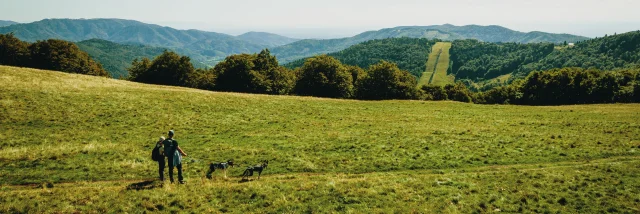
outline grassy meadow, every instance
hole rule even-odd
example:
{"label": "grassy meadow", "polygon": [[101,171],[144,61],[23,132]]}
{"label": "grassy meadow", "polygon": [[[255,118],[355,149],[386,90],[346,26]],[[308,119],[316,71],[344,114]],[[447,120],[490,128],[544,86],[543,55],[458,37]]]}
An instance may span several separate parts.
{"label": "grassy meadow", "polygon": [[[44,212],[59,213],[84,212],[138,212],[148,211],[262,213],[370,212],[383,213],[479,213],[490,212],[547,213],[640,212],[640,104],[626,104],[534,107],[529,106],[479,105],[451,102],[399,101],[363,101],[213,92],[183,88],[142,84],[112,79],[22,68],[0,66],[0,160],[0,213]],[[157,182],[157,163],[151,160],[150,153],[155,141],[169,129],[174,129],[180,145],[189,156],[184,159],[185,186]],[[204,179],[207,162],[233,159],[239,166],[230,169],[228,180],[216,172],[213,180]],[[261,180],[241,182],[239,176],[246,166],[257,164],[263,160],[270,160]]]}

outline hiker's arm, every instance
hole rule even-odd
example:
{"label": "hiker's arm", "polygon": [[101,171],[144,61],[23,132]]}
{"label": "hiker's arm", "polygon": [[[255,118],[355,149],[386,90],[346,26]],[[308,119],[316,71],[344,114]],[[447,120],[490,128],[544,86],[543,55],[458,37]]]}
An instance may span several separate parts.
{"label": "hiker's arm", "polygon": [[178,145],[177,149],[183,156],[187,156],[187,154],[183,152],[183,151]]}

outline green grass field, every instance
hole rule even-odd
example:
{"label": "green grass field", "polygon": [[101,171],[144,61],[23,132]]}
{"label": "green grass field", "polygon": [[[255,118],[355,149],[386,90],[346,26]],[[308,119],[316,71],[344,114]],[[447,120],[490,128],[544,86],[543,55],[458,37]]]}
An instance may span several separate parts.
{"label": "green grass field", "polygon": [[426,66],[426,70],[421,76],[419,80],[418,86],[430,84],[443,86],[447,84],[453,84],[455,79],[453,75],[446,74],[450,64],[450,55],[449,51],[451,47],[452,43],[448,42],[437,42],[433,47],[428,59]]}
{"label": "green grass field", "polygon": [[[212,92],[192,89],[142,84],[112,79],[12,67],[0,66],[0,159],[0,213],[41,212],[61,213],[84,212],[137,212],[150,211],[177,212],[290,213],[323,212],[472,213],[476,212],[563,213],[640,212],[640,104],[587,105],[543,107],[469,104],[453,102],[397,101],[364,101]],[[178,185],[158,182],[142,183],[156,178],[157,164],[150,159],[150,152],[155,140],[169,129],[176,129],[176,138],[187,153],[184,166],[187,185]],[[233,158],[240,166],[230,169],[228,180],[216,173],[213,180],[203,179],[207,160],[222,161]],[[246,166],[255,164],[267,159],[271,162],[260,180],[241,182],[239,176]]]}

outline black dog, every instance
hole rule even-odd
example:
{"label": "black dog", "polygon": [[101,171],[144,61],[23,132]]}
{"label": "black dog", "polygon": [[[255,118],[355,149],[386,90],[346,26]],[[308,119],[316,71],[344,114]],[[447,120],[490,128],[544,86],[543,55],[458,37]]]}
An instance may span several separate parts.
{"label": "black dog", "polygon": [[206,176],[208,179],[212,179],[212,173],[217,169],[219,169],[223,171],[224,173],[224,177],[227,178],[227,171],[226,169],[234,166],[234,164],[232,160],[230,160],[226,162],[216,163],[212,163],[209,165],[209,169],[206,175]]}
{"label": "black dog", "polygon": [[249,176],[253,176],[254,171],[257,172],[258,172],[258,180],[263,170],[267,168],[268,162],[269,161],[266,161],[262,163],[262,164],[254,166],[251,166],[246,169],[243,174],[242,180],[247,180]]}

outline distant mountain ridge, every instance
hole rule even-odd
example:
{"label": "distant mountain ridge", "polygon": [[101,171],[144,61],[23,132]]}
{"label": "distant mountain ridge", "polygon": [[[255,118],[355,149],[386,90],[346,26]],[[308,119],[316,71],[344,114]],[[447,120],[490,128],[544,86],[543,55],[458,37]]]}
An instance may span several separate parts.
{"label": "distant mountain ridge", "polygon": [[396,38],[403,37],[416,38],[439,39],[449,41],[467,39],[475,39],[487,42],[510,42],[525,43],[548,42],[555,43],[584,41],[590,38],[586,37],[567,34],[554,34],[534,31],[527,33],[511,30],[507,28],[495,25],[487,26],[472,25],[462,26],[456,26],[449,24],[443,25],[421,26],[403,26],[391,28],[387,28],[376,31],[367,31],[352,37],[336,39],[318,40],[306,39],[272,49],[272,53],[277,56],[281,63],[286,63],[298,59],[315,55],[335,52],[343,50],[350,46],[366,41],[375,39]]}
{"label": "distant mountain ridge", "polygon": [[212,66],[231,54],[254,53],[266,48],[270,48],[272,54],[278,57],[279,62],[284,63],[315,55],[340,51],[359,43],[376,39],[408,37],[413,38],[439,39],[449,41],[467,39],[475,39],[488,42],[511,42],[524,43],[547,42],[557,43],[581,41],[589,38],[566,34],[555,34],[540,32],[531,32],[527,33],[515,31],[497,25],[485,26],[474,25],[456,26],[450,24],[426,26],[404,26],[364,32],[355,36],[346,38],[319,40],[310,39],[300,40],[269,33],[257,32],[250,32],[237,36],[219,33],[196,30],[178,30],[173,28],[131,20],[117,19],[45,19],[37,22],[25,24],[14,24],[0,28],[0,34],[13,32],[20,39],[31,42],[53,38],[76,42],[92,39],[99,39],[124,44],[140,44],[170,49],[191,57],[194,62]]}
{"label": "distant mountain ridge", "polygon": [[11,25],[16,24],[20,24],[17,22],[5,20],[0,20],[0,27],[8,26]]}
{"label": "distant mountain ridge", "polygon": [[204,64],[213,65],[227,56],[233,54],[258,52],[265,48],[271,47],[275,44],[284,44],[288,41],[296,40],[270,33],[267,38],[258,39],[250,34],[240,37],[236,37],[226,34],[196,30],[178,30],[173,28],[131,20],[117,19],[45,19],[37,22],[25,24],[17,24],[4,27],[0,27],[0,33],[4,34],[12,32],[19,38],[26,41],[32,41],[50,39],[59,39],[77,42],[92,39],[99,39],[126,44],[141,44],[182,50],[188,55]]}

